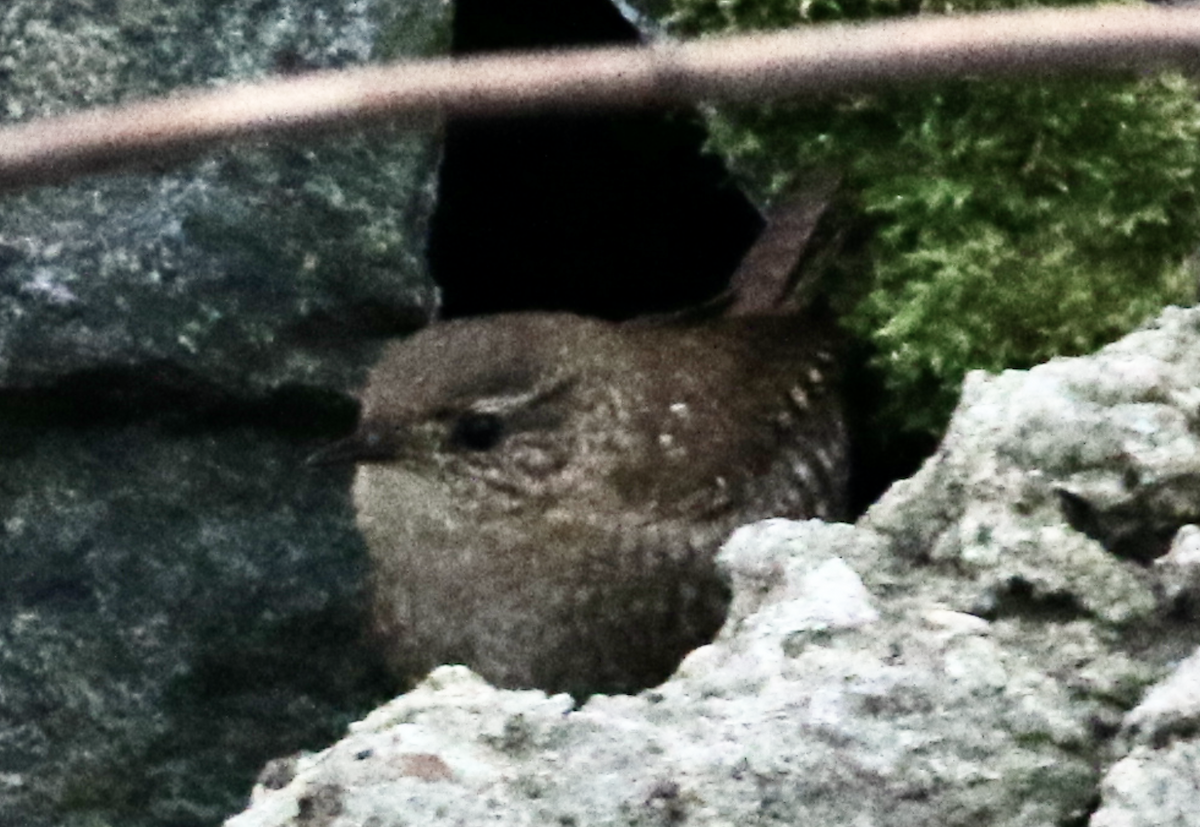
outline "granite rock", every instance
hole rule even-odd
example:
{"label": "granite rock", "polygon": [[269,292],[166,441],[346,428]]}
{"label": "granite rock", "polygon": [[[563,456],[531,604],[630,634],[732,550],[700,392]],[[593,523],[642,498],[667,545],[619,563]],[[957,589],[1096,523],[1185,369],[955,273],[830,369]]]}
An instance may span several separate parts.
{"label": "granite rock", "polygon": [[[424,247],[440,150],[437,133],[382,132],[310,141],[244,144],[194,159],[165,158],[152,168],[0,196],[0,634],[0,823],[26,827],[212,825],[239,807],[258,768],[273,754],[325,743],[377,701],[380,682],[357,627],[364,552],[353,528],[345,476],[304,473],[303,457],[323,438],[354,419],[350,391],[371,361],[379,335],[410,330],[429,316],[438,296],[425,270]],[[449,6],[435,0],[11,0],[0,7],[0,123],[15,123],[45,115],[284,73],[440,52],[449,44]]]}
{"label": "granite rock", "polygon": [[[13,194],[0,198],[0,387],[38,387],[96,371],[157,371],[184,387],[237,396],[266,394],[284,384],[345,387],[368,359],[363,327],[395,332],[413,329],[430,316],[437,297],[424,270],[423,252],[440,145],[432,132],[376,131],[369,135],[341,135],[317,141],[279,141],[234,147],[196,159],[164,158],[157,168]],[[0,123],[166,94],[175,89],[206,86],[438,51],[448,42],[448,9],[436,0],[270,0],[129,2],[12,0],[0,14]]]}

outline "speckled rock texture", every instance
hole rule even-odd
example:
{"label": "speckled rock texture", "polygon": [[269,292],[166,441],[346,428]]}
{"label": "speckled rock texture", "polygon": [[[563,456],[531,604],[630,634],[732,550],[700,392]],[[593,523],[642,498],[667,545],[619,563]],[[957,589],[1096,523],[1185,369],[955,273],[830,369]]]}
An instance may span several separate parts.
{"label": "speckled rock texture", "polygon": [[[353,527],[346,474],[317,475],[302,467],[305,454],[355,414],[346,394],[370,363],[378,336],[411,329],[428,315],[437,297],[424,266],[424,237],[433,205],[439,136],[385,131],[302,143],[258,143],[140,172],[0,196],[0,747],[0,824],[18,827],[203,827],[239,810],[257,770],[271,755],[324,744],[379,701],[379,680],[356,626],[365,553]],[[442,51],[449,39],[449,5],[434,0],[7,0],[0,4],[0,123],[245,79]]]}
{"label": "speckled rock texture", "polygon": [[1103,806],[1092,818],[1092,827],[1149,827],[1153,825],[1195,825],[1200,819],[1200,737],[1200,652],[1195,652],[1175,669],[1167,679],[1150,689],[1139,704],[1125,718],[1119,738],[1123,758],[1109,769],[1102,783]]}
{"label": "speckled rock texture", "polygon": [[277,761],[261,778],[248,811],[226,822],[228,827],[470,824],[543,825],[1049,825],[1200,824],[1195,807],[1197,748],[1198,523],[1200,310],[1168,309],[1155,323],[1088,358],[1057,360],[1029,371],[971,375],[944,444],[915,477],[896,485],[855,526],[771,521],[739,530],[720,554],[736,597],[717,641],[692,653],[667,683],[636,696],[595,696],[576,710],[567,696],[497,691],[461,667],[440,667],[417,689],[376,710],[328,750]]}
{"label": "speckled rock texture", "polygon": [[[210,155],[180,167],[170,164],[138,174],[88,179],[0,198],[0,387],[38,386],[71,374],[150,366],[179,383],[225,393],[266,393],[286,383],[336,384],[363,364],[365,344],[348,348],[345,335],[371,324],[392,333],[415,328],[427,317],[436,297],[424,273],[423,250],[439,146],[433,134],[377,131],[370,136],[340,135],[320,141],[260,143]],[[0,9],[0,123],[20,122],[37,116],[165,94],[175,88],[207,86],[437,51],[448,41],[448,8],[438,0],[171,0],[143,2],[13,0]]]}

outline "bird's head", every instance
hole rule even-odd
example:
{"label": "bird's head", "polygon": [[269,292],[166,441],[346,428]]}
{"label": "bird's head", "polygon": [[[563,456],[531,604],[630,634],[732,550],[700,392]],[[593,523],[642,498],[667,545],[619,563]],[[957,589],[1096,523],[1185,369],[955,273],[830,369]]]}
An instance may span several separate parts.
{"label": "bird's head", "polygon": [[362,417],[356,433],[319,451],[309,461],[314,464],[348,461],[388,465],[447,483],[530,489],[566,468],[578,446],[574,418],[589,406],[580,397],[596,386],[596,348],[601,346],[613,325],[566,314],[521,313],[439,322],[404,340],[389,344],[371,373],[362,397]]}

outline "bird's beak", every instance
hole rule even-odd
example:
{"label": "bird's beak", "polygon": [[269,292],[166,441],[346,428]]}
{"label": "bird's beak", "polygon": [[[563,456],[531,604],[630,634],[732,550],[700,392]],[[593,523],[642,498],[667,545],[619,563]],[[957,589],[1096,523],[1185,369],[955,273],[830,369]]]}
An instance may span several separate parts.
{"label": "bird's beak", "polygon": [[386,460],[394,458],[396,454],[395,450],[376,428],[364,426],[351,436],[332,443],[316,451],[306,459],[306,465],[315,466]]}

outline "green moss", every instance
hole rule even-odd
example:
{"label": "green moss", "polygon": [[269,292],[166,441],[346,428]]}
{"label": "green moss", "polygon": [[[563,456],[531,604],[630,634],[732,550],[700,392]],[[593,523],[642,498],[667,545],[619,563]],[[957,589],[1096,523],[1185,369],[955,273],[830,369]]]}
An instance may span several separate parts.
{"label": "green moss", "polygon": [[[881,425],[935,434],[944,426],[966,370],[1029,366],[1053,356],[1085,353],[1129,331],[1167,303],[1191,303],[1196,288],[1184,265],[1200,234],[1196,176],[1200,163],[1200,111],[1195,84],[1178,74],[1141,74],[1117,78],[998,81],[972,79],[870,94],[845,94],[818,102],[710,111],[711,144],[764,202],[786,188],[807,167],[832,165],[844,170],[865,242],[829,282],[845,326],[871,343],[887,395]],[[787,0],[676,0],[668,25],[683,34],[767,29],[813,22],[941,12],[946,4],[903,0]],[[976,0],[955,11],[996,9],[1030,4]]]}

